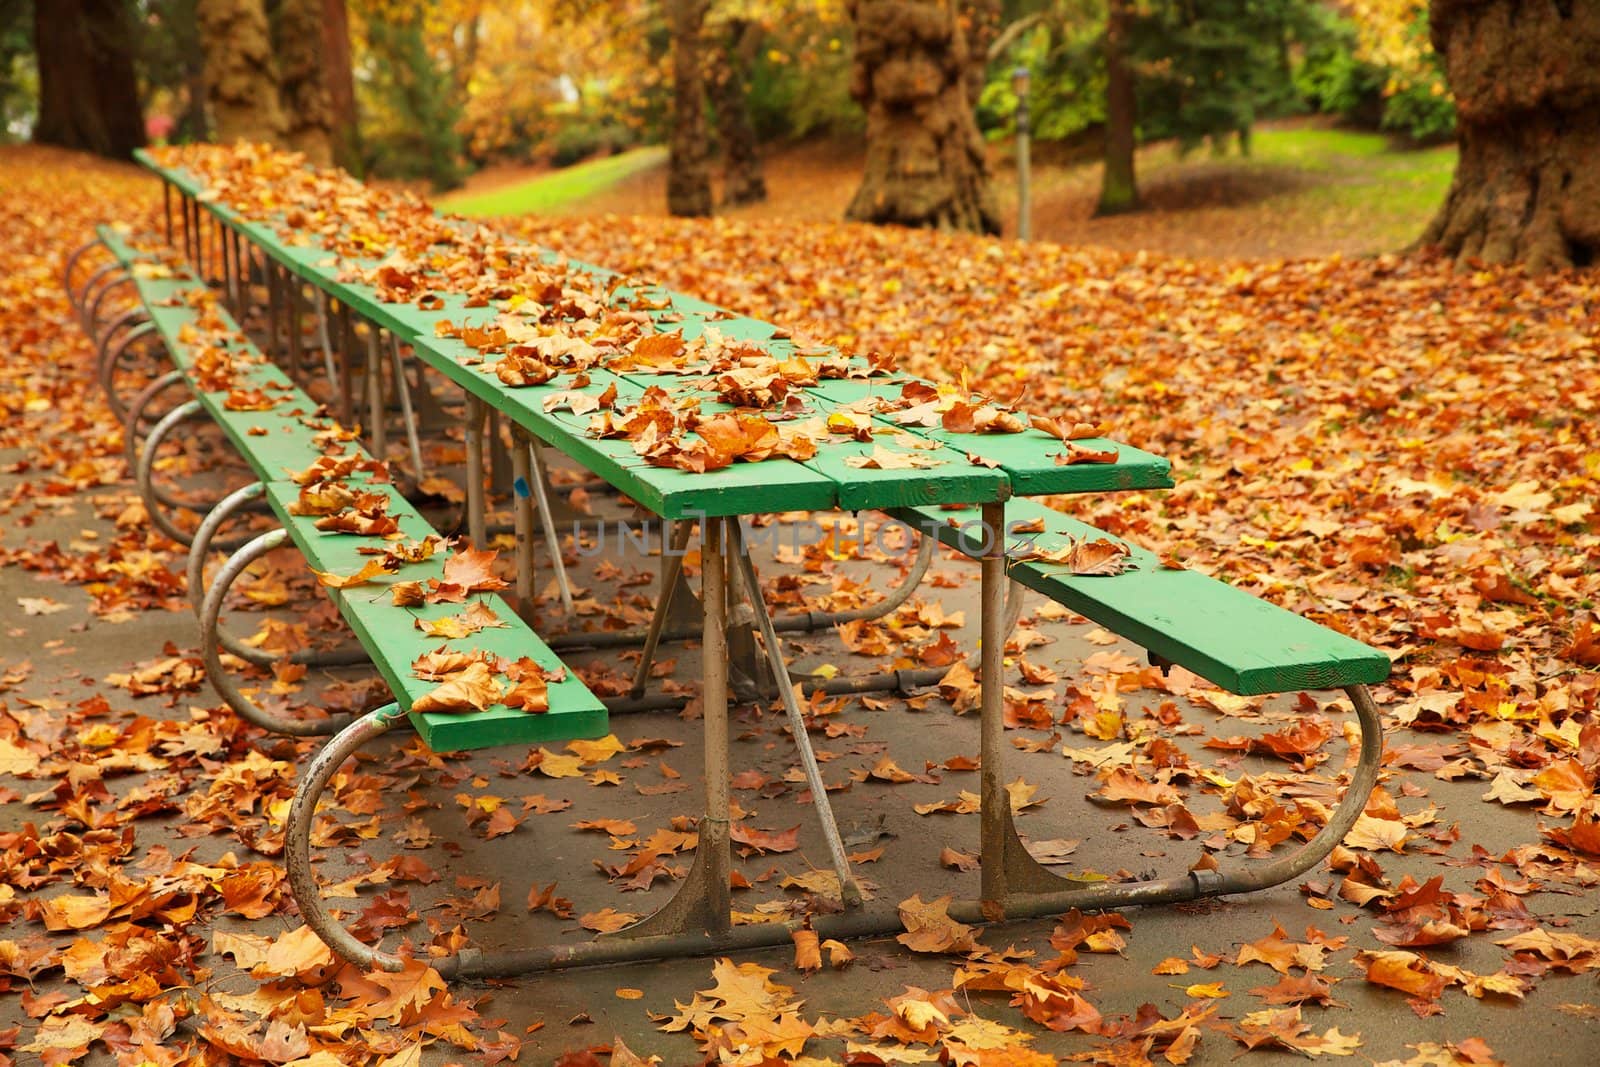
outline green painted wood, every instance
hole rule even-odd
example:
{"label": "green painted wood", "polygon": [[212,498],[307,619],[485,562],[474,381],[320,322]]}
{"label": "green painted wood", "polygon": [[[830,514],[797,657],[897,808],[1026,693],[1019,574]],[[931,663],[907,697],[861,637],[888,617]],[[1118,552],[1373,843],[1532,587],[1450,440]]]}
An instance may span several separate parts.
{"label": "green painted wood", "polygon": [[[1104,438],[1086,439],[1075,444],[1096,451],[1116,450],[1118,459],[1113,463],[1056,464],[1056,457],[1064,451],[1060,440],[1031,427],[1017,434],[953,433],[940,428],[904,427],[914,432],[945,444],[964,455],[976,457],[1003,470],[1009,478],[1014,496],[1027,496],[1172,488],[1169,461],[1137,448]],[[898,398],[906,377],[830,380],[821,382],[814,391],[839,404],[854,403],[872,394]]]}
{"label": "green painted wood", "polygon": [[[398,581],[422,581],[443,576],[444,556],[403,567],[397,574],[343,590],[325,588],[372,658],[397,700],[406,708],[438,684],[413,677],[411,666],[417,657],[434,648],[480,649],[512,660],[526,655],[550,671],[562,668],[561,661],[498,595],[474,593],[466,603],[405,608],[394,606],[388,588]],[[602,702],[569,670],[564,681],[549,683],[550,711],[538,715],[496,704],[485,711],[462,714],[431,713],[410,715],[415,727],[432,749],[441,752],[600,737],[608,733],[608,717]],[[383,539],[317,531],[312,518],[290,515],[288,505],[298,497],[298,486],[281,481],[266,487],[271,506],[312,567],[328,573],[355,574],[372,557],[360,554],[360,547],[382,546]],[[463,613],[474,599],[483,601],[508,626],[484,630],[453,642],[425,637],[415,622]],[[435,532],[392,486],[367,484],[364,489],[386,492],[390,499],[388,513],[399,520],[401,532],[416,540]]]}
{"label": "green painted wood", "polygon": [[[278,368],[266,360],[253,345],[246,345],[243,351],[253,361],[236,375],[237,389],[257,389],[280,401],[269,411],[237,411],[226,408],[228,391],[201,391],[189,376],[190,389],[225,433],[233,447],[263,481],[281,480],[286,474],[307,467],[324,453],[314,440],[317,433],[331,427],[331,420],[317,417],[318,406]],[[199,319],[196,310],[185,304],[171,302],[185,292],[204,288],[204,283],[193,279],[142,278],[135,274],[135,286],[176,367],[187,372],[192,369],[192,351],[182,339],[183,329]],[[233,323],[225,311],[218,309],[225,323]]]}
{"label": "green painted wood", "polygon": [[[1162,569],[1153,553],[1131,544],[1133,569],[1115,576],[1087,577],[1074,575],[1064,566],[1023,559],[1008,562],[1008,576],[1161,656],[1237,694],[1248,696],[1382,682],[1389,675],[1390,661],[1382,652],[1196,571]],[[1046,523],[1043,534],[1013,533],[1007,537],[1008,553],[1016,555],[1018,542],[1029,539],[1046,551],[1064,546],[1068,537],[1111,537],[1100,530],[1033,501],[1015,501],[1006,507],[1008,529],[1037,519]],[[894,516],[922,530],[932,530],[944,544],[975,556],[982,549],[983,531],[978,510],[904,509]]]}
{"label": "green painted wood", "polygon": [[[947,445],[939,468],[883,471],[851,467],[847,459],[872,452],[871,444],[831,440],[807,466],[839,487],[831,504],[812,504],[809,485],[802,497],[777,510],[836,506],[850,510],[948,502],[980,502],[1017,494],[1075,493],[1171,487],[1168,463],[1150,453],[1108,441],[1085,442],[1085,446],[1118,451],[1117,463],[1056,465],[1060,442],[1036,430],[1014,435],[949,434],[942,430],[907,428],[920,437]],[[477,379],[477,386],[450,370],[465,355],[432,337],[433,324],[443,317],[465,322],[462,309],[447,296],[445,310],[425,313],[410,305],[382,304],[370,288],[339,281],[325,251],[285,244],[269,225],[239,220],[224,204],[206,205],[276,259],[416,347],[419,357],[515,420],[549,444],[586,465],[597,460],[596,473],[635,483],[616,487],[664,517],[741,513],[724,509],[767,507],[744,474],[745,463],[707,476],[667,471],[668,478],[629,469],[630,455],[580,440],[578,434],[542,419],[524,420],[527,405],[510,399],[526,390],[505,388],[496,380]],[[655,286],[620,286],[611,292],[617,304],[647,306],[659,329],[680,331],[691,340],[711,325],[731,339],[765,343],[777,355],[793,354],[789,341],[770,341],[774,328],[757,320],[736,316],[707,302]],[[887,381],[825,381],[809,392],[819,408],[850,401],[888,385]],[[617,278],[614,272],[569,258],[564,262],[605,282]],[[692,489],[683,481],[716,478],[735,484]],[[667,377],[626,374],[621,379],[643,386]],[[772,470],[777,490],[793,488],[788,476]],[[184,176],[179,188],[196,189],[194,182]],[[879,420],[886,429],[902,430],[888,419]],[[544,253],[551,263],[564,260],[555,252]],[[684,379],[673,375],[667,384],[679,386]],[[483,322],[494,317],[492,309],[483,309]],[[895,448],[892,437],[883,443],[894,452]],[[753,465],[764,469],[780,460]]]}

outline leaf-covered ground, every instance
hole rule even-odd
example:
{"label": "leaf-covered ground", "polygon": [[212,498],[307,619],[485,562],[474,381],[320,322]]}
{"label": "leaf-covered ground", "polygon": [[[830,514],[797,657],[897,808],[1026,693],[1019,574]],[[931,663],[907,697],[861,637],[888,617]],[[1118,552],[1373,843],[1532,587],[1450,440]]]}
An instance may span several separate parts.
{"label": "leaf-covered ground", "polygon": [[[449,989],[421,963],[392,978],[341,970],[294,917],[278,864],[284,806],[313,744],[264,739],[220,710],[197,673],[180,554],[144,521],[125,471],[119,429],[91,386],[91,354],[59,288],[62,258],[99,221],[140,212],[157,190],[133,171],[33,149],[0,154],[0,556],[12,619],[0,668],[0,1051],[18,1062],[220,1063],[605,1062],[719,1062],[1175,1063],[1331,1055],[1416,1064],[1589,1063],[1600,1040],[1593,984],[1600,948],[1592,898],[1600,881],[1600,504],[1600,278],[1458,273],[1421,259],[1205,262],[845,226],[605,219],[522,223],[537,240],[861,352],[890,351],[931,378],[957,377],[1040,411],[1066,401],[1100,411],[1116,437],[1172,459],[1176,490],[1092,501],[1085,518],[1387,650],[1397,669],[1379,695],[1390,731],[1384,784],[1334,865],[1257,903],[970,931],[942,916],[937,897],[971,890],[974,720],[951,715],[971,698],[958,677],[935,695],[811,709],[843,816],[900,828],[898,839],[855,826],[862,869],[901,905],[905,946],[796,944],[795,952]],[[569,938],[655,906],[692,849],[694,723],[617,722],[618,744],[442,761],[411,745],[342,778],[323,831],[330,887],[370,934],[450,946],[459,930]],[[1144,668],[1126,647],[1033,604],[1019,688],[1009,699],[1024,833],[1072,860],[1109,840],[1101,870],[1287,848],[1335,795],[1345,717],[1332,704],[1239,701]],[[735,899],[750,913],[827,893],[787,827],[808,822],[776,722],[746,710],[736,766],[750,890]],[[858,670],[895,659],[951,664],[970,570],[947,562],[923,597],[885,622],[799,642],[808,659]],[[637,622],[629,578],[590,563],[598,614]],[[837,602],[893,568],[839,569],[824,552],[805,568]],[[264,679],[291,701],[301,679]]]}

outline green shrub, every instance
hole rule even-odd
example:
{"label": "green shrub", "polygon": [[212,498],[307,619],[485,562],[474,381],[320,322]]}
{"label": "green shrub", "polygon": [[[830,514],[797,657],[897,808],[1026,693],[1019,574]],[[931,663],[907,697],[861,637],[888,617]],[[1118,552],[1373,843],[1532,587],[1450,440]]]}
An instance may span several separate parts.
{"label": "green shrub", "polygon": [[550,163],[557,167],[564,167],[594,156],[615,154],[637,143],[638,136],[619,123],[583,121],[579,120],[563,126],[548,143]]}
{"label": "green shrub", "polygon": [[1312,27],[1293,75],[1295,89],[1306,105],[1315,112],[1337,116],[1347,122],[1366,128],[1377,128],[1383,114],[1386,73],[1381,67],[1357,57],[1357,29],[1346,17],[1331,9],[1316,8],[1311,20]]}
{"label": "green shrub", "polygon": [[1402,134],[1414,141],[1426,143],[1446,140],[1454,136],[1456,121],[1456,107],[1442,77],[1436,80],[1414,82],[1391,93],[1385,100],[1382,119],[1382,127]]}

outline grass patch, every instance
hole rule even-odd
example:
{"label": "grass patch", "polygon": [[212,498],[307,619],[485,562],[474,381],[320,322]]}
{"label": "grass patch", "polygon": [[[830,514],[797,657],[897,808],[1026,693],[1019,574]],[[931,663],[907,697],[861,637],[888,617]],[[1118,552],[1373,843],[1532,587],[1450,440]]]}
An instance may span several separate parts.
{"label": "grass patch", "polygon": [[666,159],[666,149],[658,146],[636,148],[614,156],[581,163],[545,174],[533,179],[485,192],[444,198],[440,203],[445,209],[469,216],[504,216],[555,212],[569,209],[635,175],[660,165]]}
{"label": "grass patch", "polygon": [[1252,155],[1245,159],[1235,154],[1219,159],[1202,149],[1179,159],[1175,151],[1160,158],[1147,174],[1171,173],[1218,164],[1246,173],[1294,172],[1315,179],[1311,185],[1269,197],[1262,205],[1286,213],[1313,228],[1334,227],[1368,236],[1370,251],[1397,249],[1416,239],[1447,196],[1458,152],[1453,144],[1417,149],[1399,147],[1384,134],[1303,126],[1256,130],[1252,139]]}

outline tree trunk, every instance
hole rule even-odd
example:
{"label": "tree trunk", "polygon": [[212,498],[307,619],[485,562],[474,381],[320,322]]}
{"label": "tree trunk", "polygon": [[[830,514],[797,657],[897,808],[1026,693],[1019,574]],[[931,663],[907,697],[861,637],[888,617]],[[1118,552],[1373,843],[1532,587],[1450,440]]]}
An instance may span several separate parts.
{"label": "tree trunk", "polygon": [[970,59],[966,85],[969,99],[969,105],[975,112],[987,78],[990,50],[999,33],[1002,16],[1001,0],[960,0],[960,16]]}
{"label": "tree trunk", "polygon": [[303,153],[311,163],[325,167],[333,161],[332,108],[325,80],[322,21],[324,12],[324,0],[281,0],[273,29],[279,81],[279,93],[284,112],[284,140],[288,147]]}
{"label": "tree trunk", "polygon": [[41,0],[34,5],[34,40],[39,82],[39,111],[33,140],[123,159],[147,142],[132,55],[133,32],[128,5],[119,0]]}
{"label": "tree trunk", "polygon": [[273,64],[268,23],[261,0],[198,0],[197,19],[205,60],[207,98],[215,140],[225,144],[240,140],[280,144],[284,125],[278,95],[278,86]]}
{"label": "tree trunk", "polygon": [[709,0],[671,0],[670,11],[674,77],[674,112],[670,139],[667,196],[669,212],[676,216],[710,216],[713,209],[710,157],[705,116],[706,93],[702,56],[702,33]]}
{"label": "tree trunk", "polygon": [[765,32],[759,22],[734,18],[728,21],[724,61],[716,75],[714,98],[718,129],[722,143],[724,162],[723,204],[731,206],[765,201],[768,195],[757,150],[756,137],[748,106],[750,72]]}
{"label": "tree trunk", "polygon": [[323,80],[328,93],[333,153],[335,161],[348,170],[355,170],[360,157],[357,108],[354,88],[348,14],[345,0],[322,0],[323,13],[321,27],[322,38]]}
{"label": "tree trunk", "polygon": [[1423,243],[1440,246],[1461,261],[1522,262],[1532,271],[1594,264],[1600,251],[1600,63],[1600,5],[1590,0],[1433,0],[1430,14],[1433,45],[1442,58],[1457,105],[1459,158],[1447,200],[1422,237]]}
{"label": "tree trunk", "polygon": [[849,219],[998,234],[1000,227],[999,213],[990,184],[985,145],[978,131],[967,88],[970,66],[968,47],[950,0],[849,0],[847,8],[857,31],[850,92],[867,114],[867,156],[864,179],[846,213]]}
{"label": "tree trunk", "polygon": [[1135,210],[1138,206],[1135,164],[1135,130],[1137,119],[1137,104],[1134,78],[1126,54],[1130,17],[1130,0],[1112,0],[1109,6],[1105,45],[1107,77],[1107,116],[1101,193],[1096,215],[1108,215]]}

